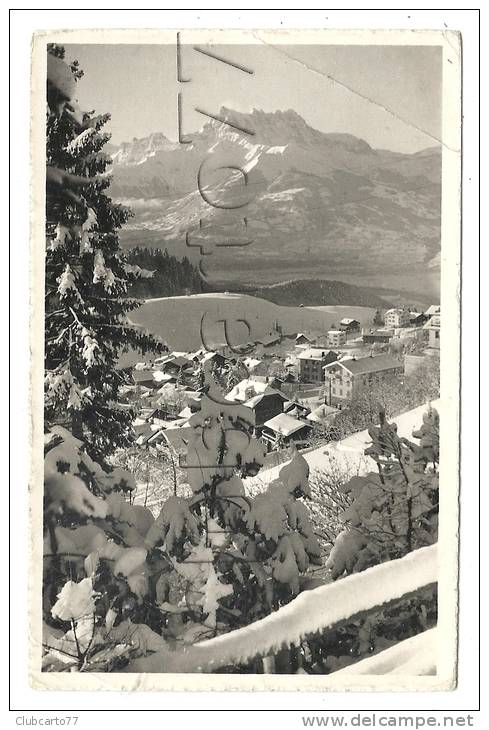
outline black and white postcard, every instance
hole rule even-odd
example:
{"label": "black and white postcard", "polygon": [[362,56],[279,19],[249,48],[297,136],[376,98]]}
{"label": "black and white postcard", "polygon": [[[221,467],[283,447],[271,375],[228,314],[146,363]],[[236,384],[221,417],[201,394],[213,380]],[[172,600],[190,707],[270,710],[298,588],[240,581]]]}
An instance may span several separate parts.
{"label": "black and white postcard", "polygon": [[36,33],[32,47],[32,200],[31,406],[33,416],[31,502],[31,683],[37,689],[434,691],[456,687],[457,649],[461,95],[461,38],[455,31],[363,30],[69,30]]}

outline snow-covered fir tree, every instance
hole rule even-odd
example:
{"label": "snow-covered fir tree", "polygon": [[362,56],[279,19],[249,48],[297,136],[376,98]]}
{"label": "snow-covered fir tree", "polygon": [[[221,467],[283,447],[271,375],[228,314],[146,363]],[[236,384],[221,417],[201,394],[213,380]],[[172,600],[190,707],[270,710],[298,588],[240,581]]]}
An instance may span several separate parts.
{"label": "snow-covered fir tree", "polygon": [[337,537],[326,564],[331,569],[334,579],[346,573],[358,572],[378,563],[398,558],[413,550],[436,542],[438,521],[438,494],[439,478],[437,467],[439,456],[439,416],[437,411],[430,407],[424,415],[421,429],[413,431],[413,437],[420,439],[419,445],[398,435],[396,423],[389,423],[381,412],[379,426],[371,426],[368,430],[373,443],[364,451],[377,464],[377,472],[370,472],[363,476],[353,476],[340,489],[351,502],[339,517],[346,527]]}
{"label": "snow-covered fir tree", "polygon": [[295,451],[265,492],[252,498],[247,493],[243,477],[257,474],[263,464],[265,454],[263,444],[252,435],[254,423],[252,411],[241,404],[224,400],[210,374],[200,410],[189,419],[188,454],[180,466],[186,473],[192,497],[171,496],[163,505],[160,514],[146,537],[146,547],[171,556],[175,570],[181,579],[179,589],[171,577],[163,576],[158,591],[166,611],[180,616],[178,634],[185,642],[250,623],[286,603],[300,591],[300,579],[312,564],[320,562],[320,548],[314,533],[309,511],[299,498],[310,496],[308,481],[309,468],[303,457]]}
{"label": "snow-covered fir tree", "polygon": [[[48,77],[48,103],[46,153],[47,159],[45,323],[45,416],[47,423],[64,423],[76,437],[82,438],[91,453],[100,457],[130,442],[132,434],[132,415],[117,406],[120,386],[124,383],[124,374],[116,368],[121,352],[130,348],[143,352],[161,349],[155,338],[130,323],[127,314],[141,303],[126,296],[130,281],[149,274],[136,266],[128,265],[120,248],[117,232],[130,216],[128,209],[114,203],[106,192],[111,182],[107,170],[111,160],[102,150],[111,136],[102,130],[110,115],[72,114],[69,106],[59,106],[59,89],[53,89]],[[64,49],[50,46],[48,59],[58,74],[65,73],[64,84],[69,84],[69,68],[63,61]],[[74,63],[70,69],[74,80],[82,75]]]}

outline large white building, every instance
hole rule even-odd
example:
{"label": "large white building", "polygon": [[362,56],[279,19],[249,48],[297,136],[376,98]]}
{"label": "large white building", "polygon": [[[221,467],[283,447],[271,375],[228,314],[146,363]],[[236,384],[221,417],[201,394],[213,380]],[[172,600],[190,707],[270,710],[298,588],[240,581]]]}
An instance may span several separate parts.
{"label": "large white building", "polygon": [[347,332],[343,330],[336,329],[332,329],[328,331],[327,336],[328,347],[338,348],[345,344],[347,339]]}
{"label": "large white building", "polygon": [[351,358],[329,363],[323,367],[326,388],[325,399],[326,404],[340,407],[348,400],[365,388],[369,388],[371,384],[387,376],[401,375],[403,371],[403,363],[390,355],[384,354],[375,357]]}
{"label": "large white building", "polygon": [[386,311],[384,315],[384,323],[387,328],[393,328],[404,327],[410,323],[410,313],[407,309],[399,308],[393,308]]}

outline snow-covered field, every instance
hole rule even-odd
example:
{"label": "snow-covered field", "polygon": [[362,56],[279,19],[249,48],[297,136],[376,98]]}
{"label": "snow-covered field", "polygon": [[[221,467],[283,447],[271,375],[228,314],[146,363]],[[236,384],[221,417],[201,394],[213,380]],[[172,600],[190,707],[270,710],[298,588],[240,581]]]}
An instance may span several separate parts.
{"label": "snow-covered field", "polygon": [[344,317],[352,317],[367,325],[371,321],[373,309],[363,307],[336,306],[315,308],[307,307],[280,306],[263,299],[243,294],[223,292],[149,299],[138,309],[131,313],[131,320],[142,325],[152,333],[163,338],[173,350],[196,350],[204,345],[209,349],[222,347],[225,343],[223,321],[227,319],[228,335],[232,345],[237,345],[243,342],[254,341],[270,333],[277,322],[281,325],[284,335],[307,331],[327,331],[333,323],[337,324]]}

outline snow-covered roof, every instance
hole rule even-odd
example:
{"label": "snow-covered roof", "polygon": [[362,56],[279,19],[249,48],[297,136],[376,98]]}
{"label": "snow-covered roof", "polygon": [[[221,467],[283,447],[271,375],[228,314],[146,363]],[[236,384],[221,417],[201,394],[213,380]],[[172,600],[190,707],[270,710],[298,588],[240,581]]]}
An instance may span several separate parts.
{"label": "snow-covered roof", "polygon": [[166,382],[157,390],[157,394],[168,394],[173,393],[177,391],[180,392],[183,390],[181,386],[178,385],[174,382]]}
{"label": "snow-covered roof", "polygon": [[318,361],[322,360],[332,351],[318,348],[308,348],[301,352],[297,357],[302,360],[318,360]]}
{"label": "snow-covered roof", "polygon": [[149,383],[153,381],[153,374],[151,370],[133,370],[132,375],[133,379],[136,384],[141,383]]}
{"label": "snow-covered roof", "polygon": [[393,336],[394,334],[394,329],[386,328],[371,328],[367,330],[364,330],[364,334],[370,334],[382,336]]}
{"label": "snow-covered roof", "polygon": [[258,405],[264,398],[274,395],[278,395],[285,403],[287,397],[275,389],[269,388],[268,390],[262,393],[256,395],[251,398],[244,403],[245,406],[252,409]]}
{"label": "snow-covered roof", "polygon": [[284,403],[283,409],[284,413],[288,413],[290,409],[291,410],[295,408],[298,408],[304,411],[305,410],[309,411],[310,409],[305,405],[297,401],[291,400],[289,400]]}
{"label": "snow-covered roof", "polygon": [[207,352],[205,352],[205,353],[201,358],[201,362],[204,363],[215,358],[216,356],[223,357],[223,356],[218,353],[211,351]]}
{"label": "snow-covered roof", "polygon": [[153,372],[153,378],[156,382],[161,383],[168,382],[173,380],[174,381],[175,380],[175,376],[168,373],[165,373],[159,370]]}
{"label": "snow-covered roof", "polygon": [[180,427],[161,430],[156,435],[155,433],[150,441],[163,440],[178,454],[186,454],[187,452],[189,432],[191,431],[190,427],[185,425]]}
{"label": "snow-covered roof", "polygon": [[187,406],[177,415],[182,419],[187,419],[191,417],[192,416],[192,412],[189,406]]}
{"label": "snow-covered roof", "polygon": [[197,358],[199,359],[203,358],[208,354],[213,355],[211,354],[215,354],[211,352],[208,353],[206,349],[201,348],[195,351],[186,353],[186,355],[189,359],[194,360],[192,359]]}
{"label": "snow-covered roof", "polygon": [[324,370],[329,369],[333,366],[338,365],[352,373],[353,375],[364,374],[398,368],[402,368],[402,363],[394,357],[386,354],[382,354],[374,357],[365,357],[357,359],[353,358],[333,362],[323,367]]}
{"label": "snow-covered roof", "polygon": [[433,315],[423,327],[423,329],[434,329],[439,330],[441,326],[441,317],[438,315]]}
{"label": "snow-covered roof", "polygon": [[309,342],[313,342],[315,338],[307,334],[301,332],[296,335],[296,341],[302,338],[308,340]]}
{"label": "snow-covered roof", "polygon": [[359,321],[352,318],[343,318],[342,320],[341,318],[340,324],[346,325],[351,324],[355,322],[357,322]]}
{"label": "snow-covered roof", "polygon": [[271,333],[258,338],[256,339],[257,343],[261,344],[266,346],[267,345],[273,344],[278,342],[282,339],[280,334],[275,332],[276,333]]}
{"label": "snow-covered roof", "polygon": [[172,356],[163,364],[168,365],[174,365],[180,368],[186,367],[192,365],[192,361],[187,358],[186,356],[182,355]]}
{"label": "snow-covered roof", "polygon": [[144,362],[139,362],[135,364],[134,369],[137,371],[141,371],[146,370],[146,371],[151,369],[149,364],[148,363],[143,361]]}
{"label": "snow-covered roof", "polygon": [[424,313],[426,316],[430,317],[434,315],[440,315],[441,308],[440,305],[431,305]]}
{"label": "snow-covered roof", "polygon": [[307,426],[304,422],[298,420],[286,414],[282,413],[265,422],[264,426],[284,436],[288,436]]}
{"label": "snow-covered roof", "polygon": [[273,390],[268,384],[267,382],[261,382],[257,380],[249,378],[241,381],[233,387],[233,388],[225,397],[226,400],[234,400],[244,402],[254,395],[256,395]]}
{"label": "snow-covered roof", "polygon": [[323,404],[313,410],[305,417],[309,420],[313,422],[320,423],[327,419],[333,415],[338,413],[337,409],[331,406],[325,405],[327,404]]}
{"label": "snow-covered roof", "polygon": [[408,314],[408,312],[402,308],[399,307],[395,308],[387,309],[384,315],[385,316],[389,314],[401,314],[403,313]]}
{"label": "snow-covered roof", "polygon": [[250,357],[248,357],[243,360],[244,364],[249,371],[250,371],[254,370],[257,366],[261,364],[261,360]]}

